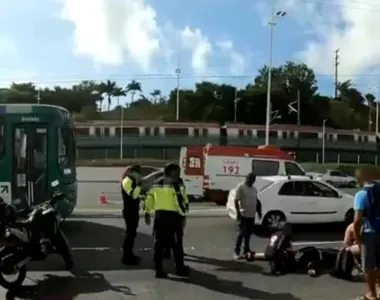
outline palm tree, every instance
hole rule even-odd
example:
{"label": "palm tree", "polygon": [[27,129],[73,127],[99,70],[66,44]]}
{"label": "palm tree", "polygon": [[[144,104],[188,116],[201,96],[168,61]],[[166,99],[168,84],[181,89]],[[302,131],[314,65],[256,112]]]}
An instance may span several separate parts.
{"label": "palm tree", "polygon": [[154,103],[156,104],[157,102],[157,98],[159,98],[160,100],[161,96],[161,91],[159,90],[154,90],[151,94],[151,95],[153,98]]}
{"label": "palm tree", "polygon": [[117,83],[114,81],[107,80],[106,82],[102,82],[99,87],[100,91],[98,91],[102,94],[106,94],[106,95],[108,102],[108,110],[110,110],[110,108],[112,101],[112,97],[113,97],[115,92],[118,87],[117,88]]}
{"label": "palm tree", "polygon": [[131,101],[133,104],[134,100],[134,96],[137,91],[142,92],[142,90],[141,83],[135,80],[133,80],[126,86],[125,91],[127,93],[131,92]]}
{"label": "palm tree", "polygon": [[114,91],[112,96],[116,97],[117,101],[117,106],[121,105],[120,104],[119,98],[123,96],[126,96],[126,93],[123,88],[117,87],[116,87]]}
{"label": "palm tree", "polygon": [[375,104],[375,100],[376,98],[373,94],[369,93],[368,92],[365,96],[366,102],[367,100],[369,110],[368,119],[368,131],[371,131],[372,127],[372,110]]}

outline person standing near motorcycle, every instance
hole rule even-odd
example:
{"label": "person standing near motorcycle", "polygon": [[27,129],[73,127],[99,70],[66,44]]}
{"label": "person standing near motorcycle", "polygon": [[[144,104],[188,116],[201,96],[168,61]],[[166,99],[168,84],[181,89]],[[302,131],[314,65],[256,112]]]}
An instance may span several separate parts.
{"label": "person standing near motorcycle", "polygon": [[163,269],[163,257],[165,249],[170,245],[173,250],[174,257],[176,265],[176,274],[180,276],[187,276],[189,272],[189,268],[184,264],[183,241],[183,235],[184,219],[188,203],[187,197],[183,197],[178,179],[179,178],[178,165],[170,164],[164,168],[164,178],[152,185],[148,191],[144,207],[145,221],[148,226],[151,222],[151,213],[155,212],[154,227],[155,238],[154,249],[154,261],[156,274],[156,278],[166,278],[167,274]]}
{"label": "person standing near motorcycle", "polygon": [[122,181],[123,215],[126,227],[125,237],[123,245],[123,252],[122,263],[126,265],[134,265],[139,264],[140,258],[136,256],[133,252],[134,243],[137,235],[137,230],[139,223],[140,198],[141,194],[141,165],[135,165],[130,167],[126,177]]}

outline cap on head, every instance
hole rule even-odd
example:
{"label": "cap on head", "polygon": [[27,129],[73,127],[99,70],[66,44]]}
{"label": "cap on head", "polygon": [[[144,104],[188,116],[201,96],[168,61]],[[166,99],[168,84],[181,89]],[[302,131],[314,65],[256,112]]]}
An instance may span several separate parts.
{"label": "cap on head", "polygon": [[292,234],[292,229],[291,224],[290,224],[286,222],[280,222],[279,225],[278,229],[282,231],[286,234]]}
{"label": "cap on head", "polygon": [[172,163],[170,163],[166,165],[164,169],[164,174],[166,175],[170,175],[170,173],[179,169],[180,169],[179,165]]}
{"label": "cap on head", "polygon": [[130,172],[134,172],[139,173],[141,172],[141,165],[136,164],[136,165],[131,166],[129,169]]}
{"label": "cap on head", "polygon": [[248,174],[246,178],[249,180],[255,180],[256,178],[256,174],[253,172],[252,172]]}

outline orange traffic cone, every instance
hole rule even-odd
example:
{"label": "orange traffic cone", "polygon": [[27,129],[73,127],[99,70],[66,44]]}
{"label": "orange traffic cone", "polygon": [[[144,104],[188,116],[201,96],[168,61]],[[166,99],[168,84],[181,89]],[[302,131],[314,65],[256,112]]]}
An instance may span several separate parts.
{"label": "orange traffic cone", "polygon": [[99,202],[101,204],[107,204],[106,194],[105,196],[104,192],[103,191],[100,195]]}

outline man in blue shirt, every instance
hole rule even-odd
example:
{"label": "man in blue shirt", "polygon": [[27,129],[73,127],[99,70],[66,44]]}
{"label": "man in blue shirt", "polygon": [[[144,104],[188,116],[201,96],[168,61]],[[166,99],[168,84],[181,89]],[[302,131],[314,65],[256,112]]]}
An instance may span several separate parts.
{"label": "man in blue shirt", "polygon": [[380,233],[375,230],[367,218],[370,207],[370,201],[367,190],[370,186],[373,179],[371,170],[367,169],[359,169],[356,174],[357,179],[362,189],[356,193],[354,201],[354,207],[355,213],[353,226],[354,228],[354,236],[360,248],[361,254],[363,271],[365,272],[365,277],[368,290],[363,299],[377,299],[376,286],[376,282],[380,277]]}

